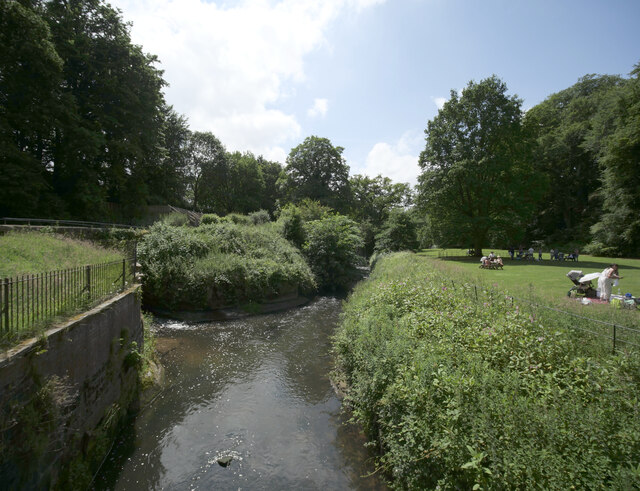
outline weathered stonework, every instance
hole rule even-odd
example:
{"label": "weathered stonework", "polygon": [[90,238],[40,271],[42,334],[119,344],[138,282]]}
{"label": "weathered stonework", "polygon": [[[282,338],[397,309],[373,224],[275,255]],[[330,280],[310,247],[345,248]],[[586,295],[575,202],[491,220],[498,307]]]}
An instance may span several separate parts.
{"label": "weathered stonework", "polygon": [[54,487],[71,462],[82,460],[95,446],[92,442],[97,432],[111,431],[113,414],[122,414],[137,397],[138,377],[136,359],[143,346],[143,329],[140,312],[140,294],[138,285],[99,306],[52,329],[40,338],[28,340],[0,356],[0,481],[2,489],[48,489]]}

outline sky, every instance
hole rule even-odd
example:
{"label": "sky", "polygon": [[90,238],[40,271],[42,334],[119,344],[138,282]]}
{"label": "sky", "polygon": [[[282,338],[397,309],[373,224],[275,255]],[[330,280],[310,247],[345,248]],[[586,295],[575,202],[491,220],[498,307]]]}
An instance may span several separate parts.
{"label": "sky", "polygon": [[218,137],[229,151],[247,151],[284,164],[290,150],[312,135],[326,138],[341,148],[351,173],[388,176],[396,182],[416,183],[419,174],[418,157],[425,145],[424,130],[453,90],[461,91],[470,80],[478,81],[495,74],[507,84],[509,94],[522,98],[524,111],[589,74],[615,74],[626,76],[640,60],[640,0],[157,0],[108,0],[132,24],[130,37],[148,53],[157,55],[167,83],[165,98],[177,111],[187,117],[192,131],[210,131]]}

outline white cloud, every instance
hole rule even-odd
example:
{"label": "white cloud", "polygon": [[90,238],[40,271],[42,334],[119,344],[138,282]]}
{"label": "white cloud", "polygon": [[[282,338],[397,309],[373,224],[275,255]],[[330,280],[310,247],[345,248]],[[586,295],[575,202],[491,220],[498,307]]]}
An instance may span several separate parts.
{"label": "white cloud", "polygon": [[[304,60],[310,52],[328,44],[324,34],[333,21],[347,9],[357,12],[385,0],[243,0],[218,5],[204,0],[110,0],[111,4],[123,10],[124,20],[133,22],[132,42],[142,45],[145,52],[157,54],[166,79],[170,85],[165,91],[167,102],[188,117],[192,129],[213,132],[231,150],[251,150],[257,153],[283,154],[282,146],[299,137],[302,131],[295,115],[278,108],[278,104],[292,91],[292,87],[305,80]],[[318,99],[315,108],[318,115],[326,113],[326,102]]]}
{"label": "white cloud", "polygon": [[432,100],[439,110],[442,109],[445,103],[448,99],[444,97],[431,97]]}
{"label": "white cloud", "polygon": [[379,174],[390,178],[395,182],[407,182],[413,185],[417,184],[417,178],[420,172],[418,164],[418,158],[424,144],[424,140],[421,133],[411,131],[404,134],[395,143],[379,142],[374,145],[367,155],[365,165],[354,173],[361,173],[373,177]]}
{"label": "white cloud", "polygon": [[314,117],[320,116],[324,117],[326,115],[328,108],[328,100],[323,98],[317,98],[314,100],[314,104],[307,112],[308,116],[313,118]]}

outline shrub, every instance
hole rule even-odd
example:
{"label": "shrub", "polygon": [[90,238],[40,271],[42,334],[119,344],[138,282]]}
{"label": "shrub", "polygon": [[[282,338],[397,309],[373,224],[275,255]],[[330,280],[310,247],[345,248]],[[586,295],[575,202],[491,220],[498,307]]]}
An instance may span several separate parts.
{"label": "shrub", "polygon": [[250,219],[254,225],[258,225],[271,222],[270,221],[269,211],[262,209],[255,212],[253,212],[248,215]]}
{"label": "shrub", "polygon": [[343,320],[333,344],[339,368],[348,385],[348,398],[355,416],[383,451],[379,464],[393,480],[393,487],[411,489],[631,489],[640,486],[640,406],[636,395],[640,386],[640,362],[637,354],[613,354],[591,347],[580,332],[557,329],[553,318],[539,317],[516,306],[503,294],[487,287],[479,304],[475,302],[474,289],[462,281],[453,289],[450,277],[438,272],[423,258],[404,253],[380,258],[369,280],[358,286],[345,306]]}
{"label": "shrub", "polygon": [[363,245],[358,226],[353,220],[341,215],[335,215],[304,223],[304,229],[306,238],[303,247],[303,252],[309,264],[317,279],[319,286],[325,288],[348,288],[353,281],[358,278],[358,266],[363,262],[363,258],[357,253]]}
{"label": "shrub", "polygon": [[167,225],[177,227],[187,225],[189,222],[187,215],[179,212],[172,212],[162,217],[161,222]]}
{"label": "shrub", "polygon": [[202,225],[215,224],[220,223],[220,217],[216,214],[203,214],[200,221],[200,225]]}

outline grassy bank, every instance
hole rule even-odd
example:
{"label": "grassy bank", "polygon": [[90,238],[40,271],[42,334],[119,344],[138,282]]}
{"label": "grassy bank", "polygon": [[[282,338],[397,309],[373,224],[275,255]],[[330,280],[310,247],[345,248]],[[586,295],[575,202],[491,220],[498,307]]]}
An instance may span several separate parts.
{"label": "grassy bank", "polygon": [[0,278],[65,269],[85,265],[121,260],[123,256],[119,251],[100,247],[91,242],[77,240],[57,235],[38,232],[10,232],[0,237],[0,249],[2,257],[0,264]]}
{"label": "grassy bank", "polygon": [[594,488],[630,489],[640,484],[640,406],[637,395],[640,384],[640,364],[638,355],[615,353],[583,330],[565,329],[559,313],[534,311],[514,303],[504,292],[490,286],[481,289],[475,301],[476,287],[464,282],[467,275],[434,267],[434,262],[415,255],[401,254],[381,259],[369,280],[358,286],[346,304],[343,321],[334,341],[340,375],[344,377],[354,414],[381,450],[380,466],[392,478],[395,487],[414,489],[450,488],[469,489],[541,488],[546,489]]}

